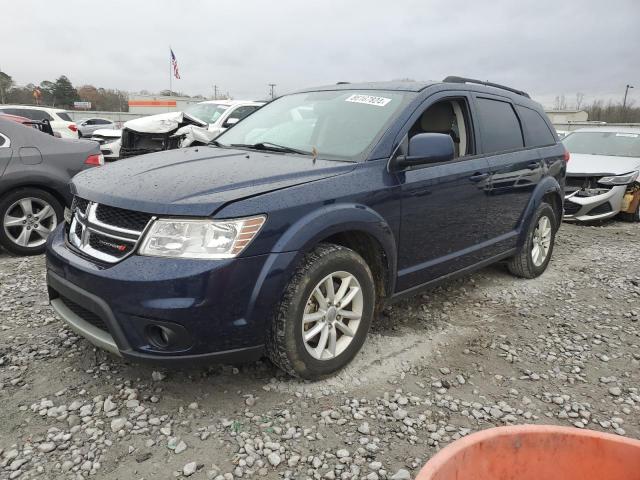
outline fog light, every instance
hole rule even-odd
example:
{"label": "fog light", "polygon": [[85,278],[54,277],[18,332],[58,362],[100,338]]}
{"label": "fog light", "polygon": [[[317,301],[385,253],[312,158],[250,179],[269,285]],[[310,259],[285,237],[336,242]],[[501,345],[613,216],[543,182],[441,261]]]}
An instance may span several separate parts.
{"label": "fog light", "polygon": [[163,327],[155,325],[149,325],[146,330],[146,332],[149,342],[155,347],[161,349],[165,349],[170,346],[172,334],[171,331]]}

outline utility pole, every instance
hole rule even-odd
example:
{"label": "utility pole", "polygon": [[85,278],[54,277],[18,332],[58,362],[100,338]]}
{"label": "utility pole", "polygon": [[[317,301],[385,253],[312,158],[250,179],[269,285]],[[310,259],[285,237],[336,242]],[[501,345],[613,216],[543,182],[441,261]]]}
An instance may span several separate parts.
{"label": "utility pole", "polygon": [[218,97],[217,93],[218,89],[217,85],[214,84],[214,100],[217,100],[217,95]]}
{"label": "utility pole", "polygon": [[626,108],[627,98],[628,92],[630,88],[634,88],[634,86],[627,84],[625,89],[625,93],[623,101],[622,110],[623,122],[626,121],[627,114],[626,113]]}
{"label": "utility pole", "polygon": [[275,97],[275,93],[274,89],[276,85],[277,84],[271,83],[269,83],[270,91],[270,97],[272,101]]}

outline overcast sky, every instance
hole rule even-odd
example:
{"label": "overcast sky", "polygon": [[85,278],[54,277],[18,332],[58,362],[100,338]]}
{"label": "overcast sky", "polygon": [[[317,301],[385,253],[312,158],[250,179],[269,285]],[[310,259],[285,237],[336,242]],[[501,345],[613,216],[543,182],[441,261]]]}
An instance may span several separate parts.
{"label": "overcast sky", "polygon": [[0,69],[11,75],[18,84],[37,83],[66,74],[76,87],[85,84],[131,91],[168,89],[170,44],[176,54],[182,79],[173,81],[173,89],[192,94],[212,95],[214,83],[235,98],[267,98],[268,83],[275,83],[278,94],[309,86],[346,81],[399,79],[438,80],[450,74],[486,79],[529,91],[540,102],[551,105],[555,96],[564,93],[571,104],[577,92],[585,92],[587,102],[597,97],[621,99],[627,82],[638,87],[630,94],[640,102],[640,0],[539,0],[535,1],[375,0],[236,0],[230,1],[152,0],[101,1],[1,0]]}

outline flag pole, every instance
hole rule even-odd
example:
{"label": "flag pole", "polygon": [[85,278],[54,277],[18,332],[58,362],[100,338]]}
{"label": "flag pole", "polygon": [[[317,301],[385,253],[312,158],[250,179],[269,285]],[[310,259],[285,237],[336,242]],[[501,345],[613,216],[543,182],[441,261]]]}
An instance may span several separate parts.
{"label": "flag pole", "polygon": [[171,53],[171,47],[170,47],[169,66],[169,93],[170,97],[172,93],[172,72]]}

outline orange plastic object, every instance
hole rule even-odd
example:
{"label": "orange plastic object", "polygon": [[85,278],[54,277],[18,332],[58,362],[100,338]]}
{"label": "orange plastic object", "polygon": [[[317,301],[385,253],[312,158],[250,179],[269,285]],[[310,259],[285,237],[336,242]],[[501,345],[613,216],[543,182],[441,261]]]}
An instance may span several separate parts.
{"label": "orange plastic object", "polygon": [[494,428],[475,433],[454,442],[435,455],[421,470],[415,480],[640,480],[640,441],[615,435],[567,427],[523,425],[519,426]]}

